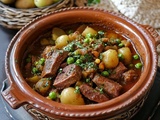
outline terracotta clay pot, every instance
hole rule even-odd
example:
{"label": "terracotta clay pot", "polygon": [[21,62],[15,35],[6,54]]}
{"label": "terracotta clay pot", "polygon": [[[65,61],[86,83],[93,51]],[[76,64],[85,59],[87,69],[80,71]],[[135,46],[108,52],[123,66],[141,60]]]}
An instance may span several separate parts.
{"label": "terracotta clay pot", "polygon": [[[6,54],[5,65],[7,77],[11,85],[6,90],[2,92],[2,95],[6,101],[10,104],[11,107],[15,109],[21,106],[25,105],[25,109],[35,117],[37,113],[43,119],[63,119],[74,120],[78,119],[80,120],[84,119],[88,120],[90,117],[92,120],[97,119],[109,119],[113,120],[120,119],[129,119],[135,115],[142,106],[153,84],[157,69],[157,59],[156,47],[160,41],[160,37],[152,27],[146,26],[138,24],[127,18],[121,15],[111,12],[90,8],[65,8],[67,9],[62,9],[53,13],[48,14],[34,20],[30,23],[21,29],[12,40],[9,46]],[[35,92],[26,82],[21,72],[21,67],[22,57],[27,48],[41,35],[55,26],[67,26],[79,23],[87,23],[93,25],[97,25],[102,26],[114,30],[119,33],[131,39],[137,50],[140,54],[144,65],[142,73],[137,83],[128,91],[120,96],[106,102],[96,104],[92,105],[75,105],[77,106],[70,105],[66,105],[49,100]]]}

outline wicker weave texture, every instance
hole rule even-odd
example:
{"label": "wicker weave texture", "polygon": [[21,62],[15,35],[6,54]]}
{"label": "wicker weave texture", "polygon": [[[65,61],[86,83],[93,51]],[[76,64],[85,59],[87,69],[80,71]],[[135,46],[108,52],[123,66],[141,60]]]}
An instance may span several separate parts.
{"label": "wicker weave texture", "polygon": [[0,23],[1,25],[10,29],[20,29],[30,21],[39,16],[43,15],[47,13],[52,12],[59,9],[67,7],[72,7],[74,4],[74,0],[60,0],[59,2],[47,7],[41,8],[24,9],[18,9],[11,7],[5,5],[0,2]]}

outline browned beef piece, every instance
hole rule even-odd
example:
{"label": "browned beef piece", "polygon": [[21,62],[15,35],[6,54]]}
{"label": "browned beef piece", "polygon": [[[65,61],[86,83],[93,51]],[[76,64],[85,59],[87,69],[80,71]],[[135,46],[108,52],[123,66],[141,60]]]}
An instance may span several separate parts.
{"label": "browned beef piece", "polygon": [[102,76],[98,74],[96,74],[92,80],[99,88],[103,88],[104,91],[112,98],[116,97],[120,95],[120,92],[122,88],[122,86],[118,83],[114,81]]}
{"label": "browned beef piece", "polygon": [[81,79],[82,73],[81,67],[78,66],[74,64],[71,64],[69,65],[64,68],[63,69],[61,73],[59,73],[55,79],[53,86],[54,86],[58,89],[62,89],[68,87]]}
{"label": "browned beef piece", "polygon": [[42,55],[42,57],[46,59],[47,58],[52,55],[52,53],[54,50],[55,46],[46,46],[41,55]]}
{"label": "browned beef piece", "polygon": [[138,75],[134,70],[130,70],[126,71],[124,74],[123,72],[123,76],[124,82],[127,82],[137,79]]}
{"label": "browned beef piece", "polygon": [[121,80],[122,75],[127,69],[122,62],[119,62],[118,66],[114,69],[109,77],[111,79],[119,81],[120,78]]}
{"label": "browned beef piece", "polygon": [[86,84],[82,84],[80,87],[80,90],[83,95],[90,100],[96,102],[100,103],[103,102],[107,101],[110,99],[108,97],[98,91],[95,90],[95,89],[90,86]]}
{"label": "browned beef piece", "polygon": [[57,71],[59,68],[62,62],[67,58],[68,54],[68,52],[61,50],[54,50],[52,54],[53,55],[51,55],[46,59],[45,63],[41,76],[44,77],[54,77],[56,75]]}
{"label": "browned beef piece", "polygon": [[103,44],[99,44],[93,49],[99,52],[100,54],[102,52],[104,48]]}

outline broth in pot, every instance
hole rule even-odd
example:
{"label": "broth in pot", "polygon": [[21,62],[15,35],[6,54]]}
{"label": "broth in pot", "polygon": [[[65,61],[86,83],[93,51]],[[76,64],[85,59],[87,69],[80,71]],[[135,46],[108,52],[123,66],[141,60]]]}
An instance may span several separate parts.
{"label": "broth in pot", "polygon": [[37,92],[42,95],[48,99],[56,101],[61,103],[68,104],[76,105],[93,104],[104,102],[115,98],[119,96],[129,90],[138,80],[142,70],[143,64],[139,55],[131,41],[131,40],[111,30],[101,29],[98,27],[86,25],[82,25],[76,26],[71,29],[67,28],[54,27],[51,31],[39,37],[27,51],[24,57],[23,64],[23,75],[28,84]]}

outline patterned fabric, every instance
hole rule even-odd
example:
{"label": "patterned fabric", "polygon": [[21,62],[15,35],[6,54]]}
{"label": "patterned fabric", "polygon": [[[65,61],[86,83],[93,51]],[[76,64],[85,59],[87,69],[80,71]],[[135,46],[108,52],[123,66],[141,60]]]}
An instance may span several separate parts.
{"label": "patterned fabric", "polygon": [[[116,11],[114,12],[119,12],[123,14],[133,20],[141,24],[149,25],[156,29],[160,35],[160,0],[101,0],[100,4],[94,5],[92,6],[96,8],[100,8],[102,9]],[[158,61],[158,66],[160,66],[160,45],[158,45],[157,48],[158,57],[159,57]]]}
{"label": "patterned fabric", "polygon": [[111,0],[113,3],[121,13],[130,18],[141,24],[145,24],[150,25],[155,28],[160,28],[160,0]]}
{"label": "patterned fabric", "polygon": [[107,10],[111,10],[117,12],[119,12],[130,18],[135,21],[141,24],[144,24],[149,25],[155,28],[160,32],[160,0],[101,0],[100,4],[93,5],[93,7],[98,8],[104,9]]}

